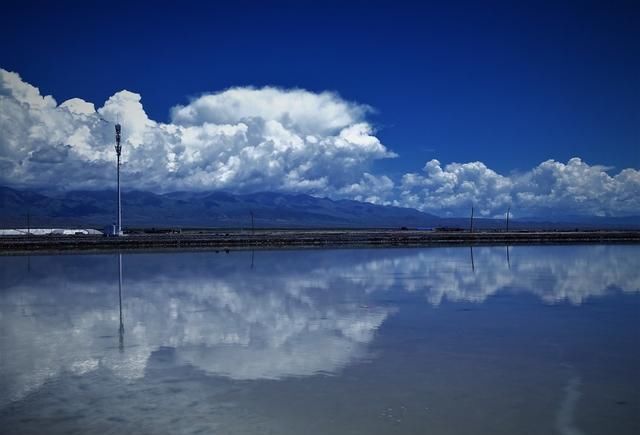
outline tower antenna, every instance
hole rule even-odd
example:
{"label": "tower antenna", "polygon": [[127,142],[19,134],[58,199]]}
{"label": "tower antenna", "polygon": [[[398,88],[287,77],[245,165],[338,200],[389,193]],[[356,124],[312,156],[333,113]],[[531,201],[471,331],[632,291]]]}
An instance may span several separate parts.
{"label": "tower antenna", "polygon": [[115,125],[116,140],[115,149],[117,156],[117,235],[120,236],[122,235],[121,208],[121,200],[120,177],[120,160],[122,147],[121,144],[121,126],[118,121]]}

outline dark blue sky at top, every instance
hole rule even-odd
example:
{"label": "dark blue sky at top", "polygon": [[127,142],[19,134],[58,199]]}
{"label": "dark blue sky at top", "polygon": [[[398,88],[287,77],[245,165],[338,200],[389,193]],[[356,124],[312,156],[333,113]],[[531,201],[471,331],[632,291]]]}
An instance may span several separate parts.
{"label": "dark blue sky at top", "polygon": [[2,16],[0,66],[15,72],[60,102],[76,96],[100,105],[115,92],[124,88],[141,94],[146,112],[154,119],[167,122],[171,106],[188,103],[190,97],[239,85],[297,87],[314,91],[333,90],[346,99],[373,106],[377,112],[369,116],[384,144],[401,157],[377,163],[376,169],[395,176],[408,171],[419,171],[426,161],[436,157],[443,163],[480,160],[501,173],[527,169],[549,158],[565,161],[577,155],[591,164],[610,165],[617,169],[640,166],[640,1],[621,2],[461,2],[328,2],[151,2],[147,3],[91,2],[4,2]]}

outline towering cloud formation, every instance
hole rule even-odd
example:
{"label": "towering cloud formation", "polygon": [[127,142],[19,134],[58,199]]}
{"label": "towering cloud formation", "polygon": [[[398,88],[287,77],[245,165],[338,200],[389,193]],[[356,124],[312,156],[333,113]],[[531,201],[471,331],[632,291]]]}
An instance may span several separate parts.
{"label": "towering cloud formation", "polygon": [[516,216],[548,214],[631,215],[640,214],[640,170],[624,169],[616,175],[609,175],[610,168],[589,165],[576,157],[565,163],[549,160],[524,173],[506,176],[498,174],[481,162],[441,164],[438,160],[427,161],[422,173],[408,173],[395,181],[385,175],[370,173],[372,161],[397,156],[380,142],[366,116],[371,109],[367,106],[346,101],[335,94],[273,88],[232,88],[218,93],[204,95],[183,106],[172,108],[170,124],[157,122],[147,117],[139,94],[123,91],[116,93],[99,108],[79,98],[73,98],[58,105],[52,96],[43,96],[37,88],[23,81],[18,74],[0,69],[0,183],[17,187],[58,187],[64,189],[101,189],[113,186],[113,124],[118,118],[124,122],[123,177],[128,187],[157,191],[222,189],[238,192],[269,190],[304,192],[309,194],[412,207],[442,215],[466,215],[472,203],[482,216],[501,216],[510,205]]}
{"label": "towering cloud formation", "polygon": [[75,98],[58,105],[51,96],[42,96],[38,89],[22,81],[17,74],[0,69],[1,156],[2,182],[18,186],[47,186],[64,174],[66,188],[102,188],[111,184],[113,160],[113,124],[117,118],[124,121],[124,176],[130,186],[158,191],[181,189],[277,190],[301,191],[328,195],[359,180],[373,159],[395,157],[373,134],[373,127],[364,120],[368,107],[348,102],[331,93],[317,94],[302,90],[235,88],[201,97],[184,106],[177,106],[172,111],[172,123],[166,124],[150,120],[143,108],[140,95],[127,91],[118,92],[96,111],[91,103]]}

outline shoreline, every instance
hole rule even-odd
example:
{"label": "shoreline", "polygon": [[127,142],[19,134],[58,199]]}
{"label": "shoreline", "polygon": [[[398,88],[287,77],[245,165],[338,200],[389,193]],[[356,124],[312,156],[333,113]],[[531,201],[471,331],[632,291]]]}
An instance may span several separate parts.
{"label": "shoreline", "polygon": [[364,247],[417,247],[442,246],[521,245],[556,244],[600,244],[605,243],[628,244],[640,243],[640,231],[534,231],[494,232],[490,231],[468,232],[446,232],[386,230],[261,230],[254,232],[220,232],[205,234],[139,234],[115,237],[78,235],[74,236],[7,236],[0,238],[0,255],[7,255],[36,252],[116,251],[213,249],[222,250],[255,249],[319,248]]}

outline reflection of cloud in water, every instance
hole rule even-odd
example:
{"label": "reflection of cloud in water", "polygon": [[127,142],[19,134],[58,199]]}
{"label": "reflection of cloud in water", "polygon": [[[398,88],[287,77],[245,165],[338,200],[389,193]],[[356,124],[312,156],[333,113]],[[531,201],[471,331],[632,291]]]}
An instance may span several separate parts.
{"label": "reflection of cloud in water", "polygon": [[162,346],[174,347],[177,361],[192,365],[206,372],[235,379],[272,379],[337,371],[350,363],[367,357],[367,345],[392,309],[375,305],[376,294],[398,290],[424,294],[428,301],[438,305],[443,299],[480,302],[502,290],[533,293],[547,302],[567,300],[575,304],[613,289],[634,293],[640,289],[639,262],[633,246],[585,246],[577,247],[516,247],[511,249],[511,267],[507,268],[505,248],[474,248],[475,272],[471,269],[468,247],[412,250],[350,250],[257,252],[255,269],[249,270],[250,252],[229,255],[201,254],[133,255],[124,256],[124,297],[125,352],[118,352],[117,263],[115,256],[73,256],[31,257],[31,272],[27,275],[24,257],[5,257],[0,272],[4,289],[0,297],[0,325],[3,332],[0,386],[9,398],[19,398],[62,371],[83,374],[105,366],[126,379],[143,377],[150,354]]}
{"label": "reflection of cloud in water", "polygon": [[[7,279],[16,283],[3,292],[0,322],[4,332],[2,348],[11,351],[11,358],[2,358],[2,388],[16,399],[65,369],[81,375],[104,365],[120,376],[131,379],[143,377],[149,355],[161,346],[173,347],[178,360],[195,366],[207,372],[237,379],[276,379],[286,376],[304,376],[322,372],[336,372],[350,362],[367,356],[366,345],[390,312],[391,308],[364,308],[358,302],[359,289],[338,278],[327,279],[300,271],[298,277],[281,274],[272,277],[270,272],[249,274],[236,259],[227,256],[221,265],[215,263],[220,256],[183,254],[185,256],[125,256],[124,300],[125,352],[116,351],[119,320],[117,306],[117,276],[110,272],[109,267],[117,270],[113,256],[73,257],[42,257],[30,260],[41,270],[33,276]],[[15,274],[20,271],[16,258],[10,262]]]}
{"label": "reflection of cloud in water", "polygon": [[424,293],[431,304],[438,305],[445,299],[455,301],[482,302],[488,297],[503,290],[531,293],[548,303],[560,302],[566,300],[574,304],[580,304],[590,297],[603,295],[614,288],[627,292],[640,292],[640,260],[635,246],[573,246],[533,247],[517,246],[510,248],[510,264],[507,263],[506,247],[477,247],[473,249],[475,270],[472,270],[469,248],[447,248],[416,250],[410,255],[387,256],[360,263],[350,268],[354,278],[370,292],[392,288]]}

